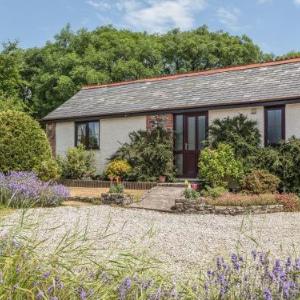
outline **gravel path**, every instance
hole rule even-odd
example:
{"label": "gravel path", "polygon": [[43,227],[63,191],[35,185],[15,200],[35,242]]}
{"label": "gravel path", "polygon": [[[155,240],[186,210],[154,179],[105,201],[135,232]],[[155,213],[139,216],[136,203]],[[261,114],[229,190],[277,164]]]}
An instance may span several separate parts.
{"label": "gravel path", "polygon": [[[81,207],[63,207],[44,209],[32,209],[27,213],[32,216],[25,218],[38,221],[38,237],[47,238],[49,247],[55,245],[68,230],[76,230],[87,233],[88,238],[94,239],[94,246],[101,250],[102,255],[108,256],[123,250],[128,250],[136,254],[145,249],[149,255],[157,258],[164,262],[165,268],[175,274],[198,269],[196,268],[207,264],[218,255],[228,255],[238,247],[242,251],[249,252],[254,249],[270,250],[272,254],[280,256],[293,255],[300,255],[300,213],[283,213],[249,216],[245,217],[241,216],[199,215],[182,215],[170,214],[141,210],[116,208],[107,206],[85,206]],[[6,223],[16,222],[19,211],[6,219]],[[103,239],[104,234],[109,236]]]}

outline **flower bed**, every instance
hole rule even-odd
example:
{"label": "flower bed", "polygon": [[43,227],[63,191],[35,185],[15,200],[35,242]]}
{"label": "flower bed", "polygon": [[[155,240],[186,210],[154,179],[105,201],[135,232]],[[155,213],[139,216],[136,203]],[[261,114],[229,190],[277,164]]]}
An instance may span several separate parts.
{"label": "flower bed", "polygon": [[19,208],[22,207],[38,207],[36,206],[46,207],[57,206],[61,204],[61,202],[69,196],[68,190],[62,185],[53,184],[39,180],[35,173],[31,172],[12,172],[6,175],[0,173],[0,202],[6,206]]}

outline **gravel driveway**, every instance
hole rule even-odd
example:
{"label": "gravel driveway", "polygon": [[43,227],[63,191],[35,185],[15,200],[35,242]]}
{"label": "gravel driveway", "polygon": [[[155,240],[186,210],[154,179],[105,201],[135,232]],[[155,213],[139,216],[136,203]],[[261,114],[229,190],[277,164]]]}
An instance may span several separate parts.
{"label": "gravel driveway", "polygon": [[[88,237],[95,240],[94,244],[102,254],[108,256],[123,250],[128,250],[134,253],[144,250],[151,256],[159,259],[164,262],[165,268],[175,274],[198,269],[196,268],[207,264],[218,255],[228,255],[237,248],[248,253],[253,249],[270,250],[272,254],[280,256],[293,255],[300,255],[300,213],[283,213],[249,216],[192,215],[177,215],[141,210],[117,208],[106,206],[84,206],[82,207],[63,207],[44,209],[31,209],[26,219],[32,218],[39,221],[38,233],[40,237],[47,238],[50,247],[59,241],[66,231],[76,229],[80,232],[86,232]],[[15,222],[19,213],[14,213],[4,222],[8,223]],[[111,234],[103,240],[100,236]]]}

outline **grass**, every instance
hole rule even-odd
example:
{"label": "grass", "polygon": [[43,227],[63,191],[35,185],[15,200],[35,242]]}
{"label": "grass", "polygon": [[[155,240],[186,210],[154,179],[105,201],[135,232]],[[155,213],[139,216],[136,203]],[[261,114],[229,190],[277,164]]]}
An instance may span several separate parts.
{"label": "grass", "polygon": [[14,211],[14,209],[5,207],[6,206],[0,205],[0,218],[4,217],[10,214]]}
{"label": "grass", "polygon": [[[91,188],[73,187],[69,187],[69,189],[71,196],[94,197],[100,196],[102,192],[103,193],[107,193],[109,190],[109,188]],[[124,192],[132,196],[135,202],[136,202],[140,201],[142,197],[145,192],[145,190],[135,190],[125,189],[125,191]]]}

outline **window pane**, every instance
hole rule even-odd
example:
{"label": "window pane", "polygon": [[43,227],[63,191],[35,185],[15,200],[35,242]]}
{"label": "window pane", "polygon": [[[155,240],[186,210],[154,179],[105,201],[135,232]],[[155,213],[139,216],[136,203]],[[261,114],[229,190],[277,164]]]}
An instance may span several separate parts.
{"label": "window pane", "polygon": [[178,154],[176,155],[175,156],[175,164],[177,172],[177,175],[183,175],[183,154]]}
{"label": "window pane", "polygon": [[204,143],[206,139],[206,116],[198,116],[198,149],[202,149],[204,147]]}
{"label": "window pane", "polygon": [[196,127],[195,120],[196,122],[196,117],[188,117],[188,150],[195,150],[196,148]]}
{"label": "window pane", "polygon": [[94,148],[98,148],[99,146],[99,122],[90,122],[88,123],[89,129],[89,140],[88,147],[92,149]]}
{"label": "window pane", "polygon": [[275,109],[277,110],[271,109],[273,110],[268,110],[267,114],[268,114],[267,134],[267,140],[268,144],[278,144],[282,139],[282,110],[280,109]]}
{"label": "window pane", "polygon": [[76,146],[79,146],[77,145],[81,144],[85,146],[87,146],[86,128],[86,123],[79,123],[81,124],[76,124],[77,128],[77,142]]}
{"label": "window pane", "polygon": [[177,151],[181,151],[183,148],[183,115],[176,115],[175,118],[175,150]]}

